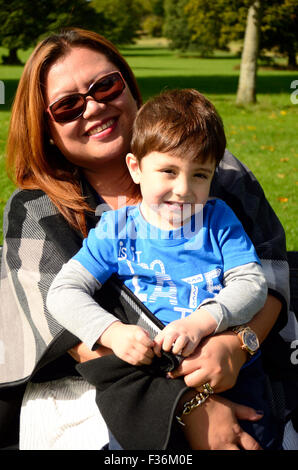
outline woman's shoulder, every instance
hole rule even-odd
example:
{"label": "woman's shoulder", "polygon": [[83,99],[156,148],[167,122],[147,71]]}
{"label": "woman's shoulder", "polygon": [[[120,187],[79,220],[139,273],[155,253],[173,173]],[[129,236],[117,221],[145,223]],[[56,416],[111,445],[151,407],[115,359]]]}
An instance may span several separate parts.
{"label": "woman's shoulder", "polygon": [[22,189],[18,188],[14,190],[14,191],[11,195],[8,201],[8,202],[24,203],[28,201],[40,199],[40,198],[45,196],[47,199],[48,197],[45,192],[39,189]]}
{"label": "woman's shoulder", "polygon": [[8,200],[6,204],[4,213],[6,214],[14,210],[15,214],[26,211],[26,213],[35,214],[42,218],[51,215],[56,215],[58,211],[45,192],[41,190],[37,189],[16,189],[12,194]]}

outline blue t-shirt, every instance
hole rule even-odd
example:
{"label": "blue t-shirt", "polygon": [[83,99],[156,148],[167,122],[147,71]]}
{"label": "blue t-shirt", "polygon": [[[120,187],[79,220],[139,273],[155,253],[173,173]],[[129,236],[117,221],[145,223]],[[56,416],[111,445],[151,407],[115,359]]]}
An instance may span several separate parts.
{"label": "blue t-shirt", "polygon": [[102,284],[115,272],[132,292],[165,324],[177,319],[182,318],[194,311],[204,299],[213,297],[223,288],[223,274],[232,268],[259,260],[251,241],[245,232],[240,222],[231,209],[221,200],[215,199],[207,202],[202,212],[194,215],[189,223],[183,227],[172,231],[161,230],[147,223],[140,212],[140,206],[128,206],[115,211],[109,211],[103,214],[96,228],[91,230],[82,247],[74,259],[78,261]]}

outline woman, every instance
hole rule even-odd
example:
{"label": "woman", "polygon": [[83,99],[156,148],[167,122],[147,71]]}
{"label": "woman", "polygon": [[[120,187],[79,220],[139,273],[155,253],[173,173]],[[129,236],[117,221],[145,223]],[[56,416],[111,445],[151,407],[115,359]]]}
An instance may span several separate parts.
{"label": "woman", "polygon": [[[53,321],[44,306],[48,288],[59,269],[79,248],[89,229],[96,224],[102,205],[116,208],[120,204],[136,204],[139,199],[138,191],[129,177],[124,158],[130,147],[131,127],[141,100],[137,85],[131,70],[114,46],[97,34],[80,29],[53,35],[39,44],[26,64],[18,89],[12,113],[8,144],[8,165],[21,189],[16,191],[7,204],[4,221],[3,267],[1,288],[5,294],[2,298],[1,330],[5,341],[5,360],[0,370],[3,383],[9,386],[37,381],[38,393],[46,387],[45,383],[54,379],[65,388],[65,379],[76,375],[75,364],[79,361],[82,375],[88,376],[89,359],[104,357],[103,367],[109,368],[111,357],[108,351],[101,348],[92,352]],[[250,172],[227,151],[225,157],[214,179],[213,195],[223,198],[235,211],[255,245],[265,268],[270,292],[266,304],[250,324],[262,343],[279,317],[281,323],[285,323],[287,303],[287,279],[283,276],[287,266],[283,230],[264,197],[262,190]],[[218,393],[233,387],[240,369],[247,358],[235,333],[227,332],[206,340],[195,355],[183,362],[176,374],[184,376],[187,387],[200,387],[207,382]],[[254,410],[231,402],[215,394],[190,414],[198,422],[198,449],[254,449],[259,447],[256,441],[239,426],[237,419],[253,421],[261,418]],[[183,379],[169,381],[163,377],[158,377],[158,386],[162,390],[158,406],[151,406],[150,413],[159,417],[158,432],[152,432],[153,440],[142,446],[144,435],[125,437],[125,448],[130,448],[130,439],[140,448],[167,448],[175,432],[171,434],[173,416],[196,391],[185,387]],[[107,309],[117,313],[123,308],[116,297],[113,285],[107,283],[98,300]],[[125,367],[115,371],[116,396],[123,391],[122,378],[126,376]],[[113,382],[107,387],[106,400],[113,395]],[[29,387],[26,404],[35,396]],[[271,270],[276,259],[277,269]],[[166,409],[161,413],[163,401]],[[119,417],[115,412],[116,425]],[[12,406],[17,407],[17,400]]]}

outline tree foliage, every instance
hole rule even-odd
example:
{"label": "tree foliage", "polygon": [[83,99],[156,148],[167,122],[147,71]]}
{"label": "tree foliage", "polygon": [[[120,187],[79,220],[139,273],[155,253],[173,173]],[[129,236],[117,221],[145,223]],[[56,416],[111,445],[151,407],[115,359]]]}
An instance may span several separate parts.
{"label": "tree foliage", "polygon": [[17,63],[17,49],[26,49],[34,45],[41,37],[65,27],[80,27],[94,30],[118,44],[131,42],[136,36],[140,26],[140,17],[142,9],[141,0],[115,0],[111,1],[101,0],[88,1],[84,0],[12,0],[8,2],[4,0],[0,0],[0,44],[9,50],[9,55],[6,59],[6,63]]}
{"label": "tree foliage", "polygon": [[165,34],[172,42],[175,47],[179,49],[179,36],[181,31],[183,38],[183,49],[197,49],[202,55],[211,54],[216,49],[225,49],[230,40],[242,37],[244,33],[247,10],[247,4],[248,0],[213,0],[211,4],[208,0],[183,0],[176,2],[172,0],[165,0],[165,23],[164,30]]}
{"label": "tree foliage", "polygon": [[173,49],[179,49],[183,51],[187,50],[191,44],[191,35],[192,33],[188,25],[188,18],[185,12],[185,7],[189,0],[165,0],[164,5],[165,15],[165,19],[163,29],[164,36],[170,40],[170,47]]}
{"label": "tree foliage", "polygon": [[116,44],[126,44],[134,42],[139,33],[142,17],[144,12],[144,8],[141,0],[92,0],[90,3],[99,14],[103,15],[109,27],[105,29],[104,33],[106,37]]}
{"label": "tree foliage", "polygon": [[142,4],[144,9],[143,13],[143,17],[141,25],[142,29],[142,32],[150,36],[155,37],[161,37],[163,32],[164,14],[164,0],[143,0]]}
{"label": "tree foliage", "polygon": [[296,58],[296,54],[298,50],[298,4],[297,0],[272,0],[268,1],[263,13],[261,29],[261,48],[266,49],[276,48],[281,53],[287,55],[288,59],[288,65],[295,68],[297,65]]}
{"label": "tree foliage", "polygon": [[[209,54],[216,49],[226,49],[230,42],[234,40],[243,40],[248,10],[252,4],[253,0],[215,0],[211,2],[207,0],[165,0],[165,19],[164,30],[165,36],[169,38],[175,48],[186,50],[190,48],[195,48],[203,54]],[[295,65],[296,55],[298,47],[298,0],[261,0],[262,7],[260,31],[260,50],[276,48],[280,52],[288,56],[290,64]]]}

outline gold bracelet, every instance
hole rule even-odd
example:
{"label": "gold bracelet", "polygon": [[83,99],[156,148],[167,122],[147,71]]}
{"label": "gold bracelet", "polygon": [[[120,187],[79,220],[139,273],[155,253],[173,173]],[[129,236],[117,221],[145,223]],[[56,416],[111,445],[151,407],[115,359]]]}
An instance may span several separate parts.
{"label": "gold bracelet", "polygon": [[190,414],[193,410],[204,403],[210,395],[210,393],[206,392],[200,392],[193,398],[189,401],[185,402],[183,406],[183,410],[180,416],[176,416],[177,421],[183,426],[185,426],[185,424],[182,419],[183,416],[186,415]]}

